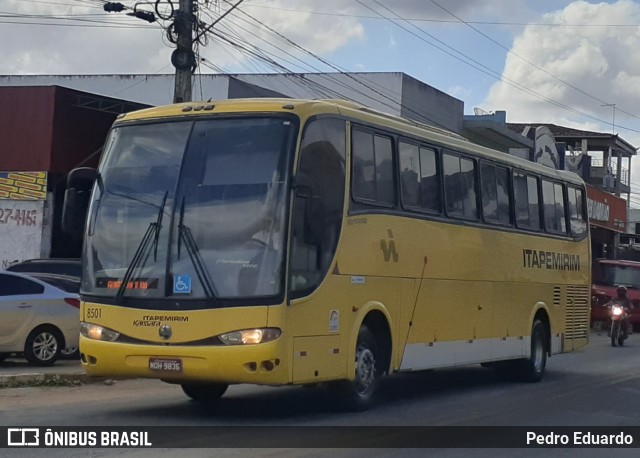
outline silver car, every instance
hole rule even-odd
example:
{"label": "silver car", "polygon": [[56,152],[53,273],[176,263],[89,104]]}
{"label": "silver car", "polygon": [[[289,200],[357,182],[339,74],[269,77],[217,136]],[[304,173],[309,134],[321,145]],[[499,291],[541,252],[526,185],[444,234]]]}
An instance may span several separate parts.
{"label": "silver car", "polygon": [[32,364],[42,366],[52,365],[65,349],[77,348],[79,339],[79,295],[74,292],[75,286],[73,281],[57,276],[31,276],[19,273],[0,271],[0,362],[13,353],[22,354]]}

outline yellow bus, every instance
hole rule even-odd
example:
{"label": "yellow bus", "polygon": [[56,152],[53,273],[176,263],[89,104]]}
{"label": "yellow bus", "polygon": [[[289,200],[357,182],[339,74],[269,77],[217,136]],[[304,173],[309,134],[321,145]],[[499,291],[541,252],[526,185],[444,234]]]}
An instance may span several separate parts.
{"label": "yellow bus", "polygon": [[229,384],[302,385],[327,383],[350,409],[367,409],[371,404],[381,375],[481,363],[530,382],[542,378],[547,356],[579,348],[587,343],[589,318],[590,248],[584,183],[575,174],[554,170],[473,144],[456,134],[381,113],[350,102],[331,100],[241,99],[179,104],[120,115],[109,134],[98,171],[76,170],[70,175],[64,217],[67,228],[78,215],[87,181],[93,181],[84,239],[80,346],[82,363],[88,375],[156,378],[181,385],[187,396],[210,403],[222,396]]}

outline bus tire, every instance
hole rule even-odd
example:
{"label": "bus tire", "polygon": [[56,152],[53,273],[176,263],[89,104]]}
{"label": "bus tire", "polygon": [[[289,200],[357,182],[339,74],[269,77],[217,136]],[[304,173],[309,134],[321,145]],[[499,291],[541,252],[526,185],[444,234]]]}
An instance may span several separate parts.
{"label": "bus tire", "polygon": [[545,370],[548,350],[547,345],[547,333],[545,324],[542,320],[536,319],[532,325],[531,342],[531,353],[529,357],[522,360],[517,361],[516,371],[516,376],[520,381],[532,383],[538,382],[542,379]]}
{"label": "bus tire", "polygon": [[375,394],[379,383],[379,379],[381,372],[378,367],[380,355],[374,335],[366,325],[362,325],[359,331],[356,345],[355,358],[355,379],[351,381],[344,381],[336,382],[333,386],[340,400],[341,405],[347,410],[352,411],[363,411],[369,409],[373,403]]}
{"label": "bus tire", "polygon": [[228,384],[218,383],[186,383],[181,385],[183,392],[189,397],[195,401],[207,404],[212,404],[219,400],[224,394],[228,388]]}

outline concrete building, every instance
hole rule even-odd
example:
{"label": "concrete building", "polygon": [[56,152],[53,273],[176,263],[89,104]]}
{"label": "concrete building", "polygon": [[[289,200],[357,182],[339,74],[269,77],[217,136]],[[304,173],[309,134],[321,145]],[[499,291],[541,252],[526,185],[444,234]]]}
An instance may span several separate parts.
{"label": "concrete building", "polygon": [[[204,74],[194,78],[193,100],[201,100],[252,97],[327,98],[335,98],[351,100],[377,110],[449,130],[462,134],[464,106],[463,102],[404,73],[313,73],[309,74],[244,74],[232,75]],[[149,105],[162,105],[172,103],[174,82],[174,74],[157,75],[48,75],[0,76],[0,86],[43,86],[54,85]]]}

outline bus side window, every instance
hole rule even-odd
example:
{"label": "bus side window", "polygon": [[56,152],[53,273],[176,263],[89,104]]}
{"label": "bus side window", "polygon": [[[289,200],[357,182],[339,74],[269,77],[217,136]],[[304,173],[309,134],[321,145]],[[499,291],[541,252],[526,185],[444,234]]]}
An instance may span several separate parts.
{"label": "bus side window", "polygon": [[420,168],[419,153],[418,145],[409,144],[399,141],[400,180],[402,197],[402,202],[405,207],[421,207],[421,201],[419,173]]}
{"label": "bus side window", "polygon": [[436,212],[440,212],[441,208],[440,183],[440,177],[437,170],[437,159],[435,150],[406,143],[401,141],[399,146],[400,175],[402,198],[402,203],[404,207],[414,210]]}
{"label": "bus side window", "polygon": [[571,233],[575,236],[581,236],[585,234],[587,229],[587,223],[584,214],[584,198],[582,189],[577,189],[572,187],[568,187],[568,194],[569,212]]}
{"label": "bus side window", "polygon": [[354,200],[374,204],[381,204],[392,207],[395,203],[395,192],[393,162],[392,143],[390,138],[369,133],[354,129],[352,133],[353,168],[352,193]]}
{"label": "bus side window", "polygon": [[509,169],[502,167],[498,167],[490,164],[482,163],[480,168],[481,176],[481,194],[484,218],[488,222],[508,225],[511,223],[510,210],[509,188],[508,183]]}
{"label": "bus side window", "polygon": [[353,157],[353,198],[371,201],[376,201],[375,168],[375,164],[373,144],[373,137],[371,134],[356,130],[352,131]]}
{"label": "bus side window", "polygon": [[539,209],[538,178],[514,172],[513,177],[514,197],[515,203],[516,223],[519,228],[524,228],[538,230],[541,228],[540,222]]}
{"label": "bus side window", "polygon": [[562,234],[566,233],[566,224],[564,204],[563,193],[563,188],[561,184],[553,182],[549,180],[543,179],[542,182],[544,209],[545,229],[549,232]]}
{"label": "bus side window", "polygon": [[477,205],[475,185],[475,165],[473,160],[445,153],[443,156],[443,165],[445,189],[445,198],[447,213],[450,216],[468,219],[477,219]]}
{"label": "bus side window", "polygon": [[441,180],[437,165],[437,152],[431,149],[420,147],[420,175],[421,179],[420,183],[422,208],[429,211],[437,212],[441,212],[442,199],[441,196]]}

